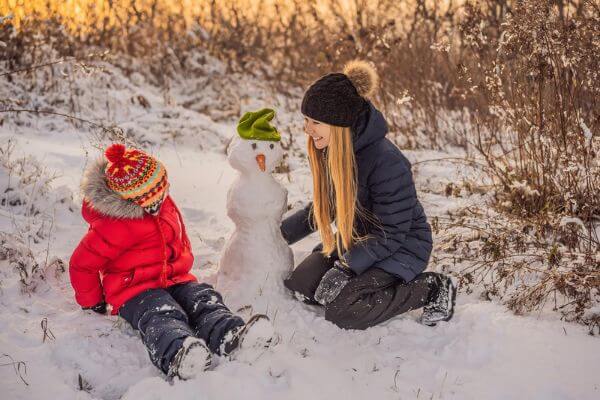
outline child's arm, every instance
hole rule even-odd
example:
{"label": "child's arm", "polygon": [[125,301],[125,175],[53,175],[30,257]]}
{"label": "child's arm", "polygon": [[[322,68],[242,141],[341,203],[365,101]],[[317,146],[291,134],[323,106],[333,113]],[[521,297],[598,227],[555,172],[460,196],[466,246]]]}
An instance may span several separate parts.
{"label": "child's arm", "polygon": [[70,260],[69,269],[71,284],[74,288],[76,301],[84,308],[91,308],[104,301],[103,290],[99,273],[105,264],[112,259],[116,258],[124,249],[113,242],[119,239],[110,234],[109,228],[100,224],[98,226],[90,227],[89,231],[83,238],[73,253]]}

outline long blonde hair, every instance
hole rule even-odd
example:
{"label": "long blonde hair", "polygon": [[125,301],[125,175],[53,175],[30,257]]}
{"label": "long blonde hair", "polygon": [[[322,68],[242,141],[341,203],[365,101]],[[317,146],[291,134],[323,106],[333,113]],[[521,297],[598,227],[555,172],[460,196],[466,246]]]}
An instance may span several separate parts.
{"label": "long blonde hair", "polygon": [[[308,151],[313,180],[313,206],[312,213],[313,221],[319,232],[323,246],[323,254],[330,255],[336,248],[341,257],[343,253],[340,245],[346,250],[350,249],[353,244],[363,239],[355,232],[354,224],[356,216],[360,213],[357,200],[357,178],[356,164],[350,128],[331,125],[330,131],[330,143],[324,150],[320,150],[315,147],[312,137],[308,136]],[[337,235],[333,233],[331,224],[334,214],[337,228]]]}

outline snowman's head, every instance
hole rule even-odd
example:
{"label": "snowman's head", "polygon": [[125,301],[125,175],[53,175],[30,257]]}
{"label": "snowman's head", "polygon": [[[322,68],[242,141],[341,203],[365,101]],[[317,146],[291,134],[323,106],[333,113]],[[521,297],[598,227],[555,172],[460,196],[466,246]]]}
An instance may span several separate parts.
{"label": "snowman's head", "polygon": [[271,173],[275,167],[279,164],[283,156],[283,150],[279,141],[259,140],[252,140],[244,139],[236,135],[232,141],[228,149],[228,161],[232,167],[241,172],[253,174],[258,173]]}

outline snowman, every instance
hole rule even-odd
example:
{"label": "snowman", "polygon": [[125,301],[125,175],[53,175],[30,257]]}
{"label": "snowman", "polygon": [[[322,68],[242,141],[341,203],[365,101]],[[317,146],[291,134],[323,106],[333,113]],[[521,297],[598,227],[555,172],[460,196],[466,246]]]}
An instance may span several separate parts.
{"label": "snowman", "polygon": [[235,224],[235,230],[226,244],[221,258],[217,279],[217,287],[224,295],[227,302],[234,310],[245,309],[255,313],[265,313],[276,309],[276,295],[284,291],[282,281],[293,268],[293,256],[291,250],[281,235],[280,227],[283,214],[287,209],[287,191],[274,179],[272,172],[281,160],[283,153],[280,143],[280,135],[270,123],[275,114],[272,109],[263,109],[256,112],[248,112],[240,119],[237,129],[238,133],[229,146],[228,155],[228,163],[240,173],[228,191],[227,204],[228,215]]}

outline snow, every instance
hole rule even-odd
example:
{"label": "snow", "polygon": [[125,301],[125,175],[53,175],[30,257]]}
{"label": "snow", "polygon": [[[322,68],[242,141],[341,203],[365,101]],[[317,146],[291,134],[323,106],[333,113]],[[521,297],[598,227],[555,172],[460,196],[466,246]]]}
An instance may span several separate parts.
{"label": "snow", "polygon": [[[268,294],[268,312],[280,341],[249,362],[215,357],[212,369],[193,381],[168,383],[152,365],[137,332],[121,319],[81,310],[74,301],[67,274],[49,268],[32,293],[22,292],[18,274],[9,268],[7,259],[0,262],[0,399],[170,399],[369,399],[596,399],[600,397],[598,337],[589,336],[582,326],[560,321],[554,313],[543,313],[516,317],[502,305],[480,299],[476,294],[459,293],[454,319],[432,328],[417,323],[418,310],[364,331],[344,331],[324,320],[322,308],[303,304],[284,291]],[[193,102],[203,84],[209,85],[207,97],[223,80],[232,81],[243,100],[240,107],[272,106],[279,111],[275,122],[295,127],[296,145],[287,150],[291,174],[276,174],[276,178],[288,191],[288,202],[295,210],[310,198],[310,173],[302,153],[303,138],[299,127],[295,99],[283,99],[262,89],[261,83],[232,77],[220,79],[221,67],[212,60],[208,77],[173,82],[169,103],[159,90],[134,73],[129,78],[107,65],[109,75],[80,77],[79,109],[86,118],[113,117],[165,163],[169,172],[172,196],[181,208],[196,258],[193,272],[203,281],[214,283],[220,255],[235,226],[227,215],[227,192],[238,176],[228,163],[224,150],[235,129],[235,119],[222,119],[227,110],[215,106],[210,116],[202,112],[206,98]],[[6,115],[0,130],[0,145],[12,137],[17,154],[33,156],[58,177],[50,182],[51,193],[35,192],[40,213],[34,216],[13,207],[0,206],[0,233],[21,233],[29,239],[27,226],[43,227],[41,239],[24,241],[38,259],[68,258],[87,228],[79,214],[78,182],[88,157],[96,157],[98,141],[86,128],[52,116]],[[429,217],[438,216],[480,200],[477,195],[447,198],[440,189],[474,171],[443,160],[416,164],[414,171],[420,197]],[[44,103],[54,94],[16,91],[14,85],[0,85],[0,94]],[[446,152],[422,151],[405,152],[412,162],[459,156],[454,149]],[[296,264],[307,255],[317,240],[314,235],[292,247]],[[152,104],[150,110],[128,99],[141,94]],[[75,196],[72,204],[66,199],[66,188]],[[184,100],[194,104],[183,108]],[[40,323],[45,319],[46,335]]]}
{"label": "snow", "polygon": [[587,126],[583,120],[580,120],[580,126],[584,135],[585,138],[590,144],[593,137],[593,135],[591,131],[588,126]]}
{"label": "snow", "polygon": [[559,226],[563,227],[564,226],[571,223],[577,225],[583,229],[581,230],[585,230],[585,225],[581,219],[580,218],[572,217],[562,217],[560,221]]}
{"label": "snow", "polygon": [[533,189],[529,186],[527,182],[523,180],[523,181],[520,182],[516,181],[509,186],[512,188],[521,190],[526,196],[530,196],[531,197],[540,195],[539,191],[537,189]]}
{"label": "snow", "polygon": [[267,352],[269,347],[277,344],[279,340],[273,326],[269,320],[265,318],[259,318],[249,324],[245,333],[241,339],[238,349],[233,351],[230,358],[235,361],[242,362],[252,365]]}

